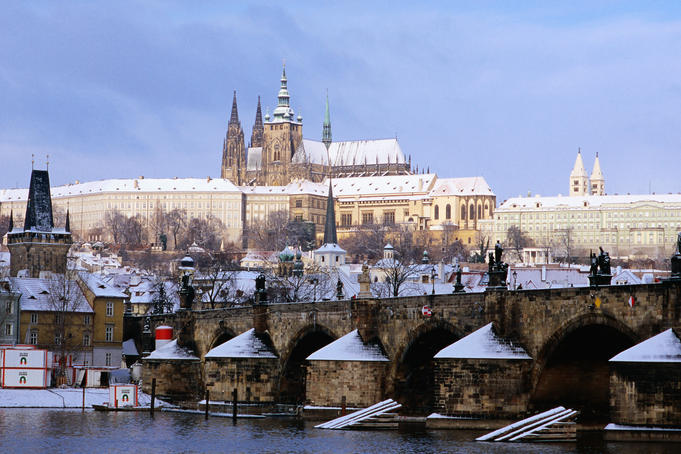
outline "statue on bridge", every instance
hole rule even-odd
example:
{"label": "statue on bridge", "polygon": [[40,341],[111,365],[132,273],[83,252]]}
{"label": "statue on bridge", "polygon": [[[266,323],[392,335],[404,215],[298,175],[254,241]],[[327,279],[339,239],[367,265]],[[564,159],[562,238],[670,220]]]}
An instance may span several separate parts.
{"label": "statue on bridge", "polygon": [[338,279],[336,288],[337,292],[337,294],[336,295],[338,300],[342,300],[344,296],[344,287],[343,282],[339,279]]}
{"label": "statue on bridge", "polygon": [[681,233],[678,233],[677,238],[676,252],[671,259],[671,273],[670,280],[681,280]]}
{"label": "statue on bridge", "polygon": [[503,249],[501,243],[497,241],[494,249],[494,253],[490,252],[489,254],[488,273],[489,277],[488,288],[499,289],[506,289],[506,282],[508,271],[508,265],[501,260],[502,259]]}
{"label": "statue on bridge", "polygon": [[456,278],[455,282],[454,287],[453,293],[463,293],[464,291],[464,286],[462,283],[462,271],[457,259],[454,265],[454,270]]}
{"label": "statue on bridge", "polygon": [[255,279],[255,304],[264,304],[267,302],[266,279],[265,275],[261,272]]}
{"label": "statue on bridge", "polygon": [[597,257],[592,251],[590,254],[591,262],[589,280],[591,286],[610,285],[612,277],[611,272],[611,263],[609,253],[604,251],[602,247],[599,247],[600,253]]}

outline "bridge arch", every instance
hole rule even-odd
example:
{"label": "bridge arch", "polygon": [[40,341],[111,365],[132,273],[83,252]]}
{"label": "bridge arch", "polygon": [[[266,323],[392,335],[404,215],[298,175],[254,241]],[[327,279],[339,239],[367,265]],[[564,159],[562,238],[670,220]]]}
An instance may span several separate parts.
{"label": "bridge arch", "polygon": [[305,401],[306,387],[306,358],[314,352],[334,341],[337,337],[331,330],[322,325],[315,323],[301,328],[290,340],[285,350],[281,355],[281,373],[279,379],[279,402],[295,404],[301,404]]}
{"label": "bridge arch", "polygon": [[411,415],[419,414],[424,415],[430,414],[434,407],[434,366],[433,357],[438,351],[460,339],[462,336],[459,330],[452,324],[443,319],[431,319],[411,331],[406,338],[407,342],[397,352],[392,362],[392,366],[393,398],[403,405],[402,411]]}
{"label": "bridge arch", "polygon": [[638,342],[637,334],[628,326],[607,312],[590,312],[576,317],[563,324],[546,340],[537,355],[532,376],[533,388],[530,398],[530,408],[539,410],[560,405],[581,410],[580,419],[584,422],[606,420],[608,415],[609,369],[608,359]]}
{"label": "bridge arch", "polygon": [[221,323],[219,327],[215,330],[213,334],[208,348],[206,351],[206,353],[212,349],[235,337],[236,333],[231,329],[226,327]]}

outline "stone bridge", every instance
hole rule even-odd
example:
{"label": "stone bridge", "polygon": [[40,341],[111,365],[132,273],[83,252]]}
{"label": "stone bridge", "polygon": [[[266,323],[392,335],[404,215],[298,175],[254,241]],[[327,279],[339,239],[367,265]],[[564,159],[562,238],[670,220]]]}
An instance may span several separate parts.
{"label": "stone bridge", "polygon": [[[208,383],[218,390],[214,374],[209,377],[204,368],[204,355],[213,348],[261,323],[278,358],[266,374],[251,375],[244,384],[265,380],[271,384],[270,394],[258,396],[256,383],[250,383],[248,400],[273,401],[322,405],[340,405],[341,393],[349,404],[364,405],[377,398],[395,398],[414,414],[438,411],[442,413],[513,416],[554,404],[586,406],[595,411],[602,410],[608,401],[608,358],[668,328],[681,326],[681,283],[667,281],[654,284],[510,291],[493,289],[483,293],[446,294],[384,299],[365,299],[283,304],[195,311],[151,317],[152,328],[159,325],[172,325],[201,360],[195,386],[178,390],[198,395]],[[453,369],[432,359],[436,352],[491,322],[498,338],[523,348],[532,359],[520,365],[508,362],[461,367]],[[340,363],[312,373],[306,356],[357,328],[363,342],[378,341],[389,361],[378,369],[356,364],[343,373],[338,372]],[[130,330],[141,343],[142,318],[128,320]],[[168,395],[177,379],[170,374],[168,378]],[[422,315],[423,306],[429,306],[432,316]],[[151,372],[163,381],[161,368]],[[228,401],[227,386],[219,396]]]}

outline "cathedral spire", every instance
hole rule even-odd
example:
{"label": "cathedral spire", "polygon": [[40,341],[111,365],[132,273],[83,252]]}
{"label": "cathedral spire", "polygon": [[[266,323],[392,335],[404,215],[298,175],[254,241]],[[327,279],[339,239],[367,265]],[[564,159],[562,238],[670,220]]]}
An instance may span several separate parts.
{"label": "cathedral spire", "polygon": [[262,116],[261,103],[260,96],[258,96],[258,100],[257,105],[255,121],[252,132],[251,142],[250,147],[263,147],[263,140],[264,128]]}
{"label": "cathedral spire", "polygon": [[44,232],[51,232],[54,227],[49,178],[48,170],[36,170],[32,170],[26,210],[24,230],[27,231],[34,230]]}
{"label": "cathedral spire", "polygon": [[236,90],[234,90],[232,107],[231,112],[230,121],[229,119],[229,124],[238,124],[239,122],[237,106]]}
{"label": "cathedral spire", "polygon": [[597,151],[590,180],[591,188],[591,195],[605,195],[605,182],[604,177],[602,173],[599,158]]}
{"label": "cathedral spire", "polygon": [[14,224],[13,219],[13,210],[11,210],[10,213],[10,217],[9,221],[8,232],[12,232]]}
{"label": "cathedral spire", "polygon": [[335,222],[335,212],[333,195],[332,190],[332,183],[330,178],[329,180],[329,189],[327,202],[326,219],[325,224],[324,237],[323,242],[326,244],[337,244],[337,234]]}
{"label": "cathedral spire", "polygon": [[66,232],[70,232],[71,231],[70,226],[70,213],[68,207],[67,210],[65,224],[65,230]]}
{"label": "cathedral spire", "polygon": [[327,152],[332,142],[331,123],[330,119],[329,104],[328,91],[327,89],[326,98],[326,102],[324,120],[323,124],[322,141],[326,147]]}
{"label": "cathedral spire", "polygon": [[294,112],[290,107],[290,97],[287,86],[287,79],[285,69],[285,64],[284,64],[280,81],[281,83],[280,89],[278,93],[278,104],[273,113],[273,121],[293,120],[294,116],[293,117]]}

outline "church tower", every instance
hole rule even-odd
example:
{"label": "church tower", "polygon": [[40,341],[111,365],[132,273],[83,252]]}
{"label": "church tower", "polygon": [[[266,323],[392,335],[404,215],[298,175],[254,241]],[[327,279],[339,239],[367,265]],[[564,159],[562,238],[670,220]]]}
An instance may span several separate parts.
{"label": "church tower", "polygon": [[293,154],[302,141],[302,116],[294,117],[294,112],[290,105],[290,98],[287,87],[287,79],[284,65],[282,72],[280,89],[278,95],[278,104],[274,111],[271,119],[267,114],[264,125],[262,161],[262,173],[258,181],[258,185],[287,185],[290,181],[290,165]]}
{"label": "church tower", "polygon": [[600,196],[605,195],[605,182],[604,177],[601,170],[599,159],[598,152],[597,152],[590,180],[591,190],[591,195],[598,195]]}
{"label": "church tower", "polygon": [[42,272],[51,272],[57,274],[65,274],[67,270],[67,255],[72,243],[68,213],[65,228],[54,228],[49,178],[48,170],[32,170],[24,224],[23,229],[13,227],[13,219],[10,219],[11,230],[7,234],[7,245],[10,252],[10,276],[16,277],[25,269],[25,277],[38,278]]}
{"label": "church tower", "polygon": [[262,116],[260,95],[258,98],[257,107],[255,121],[252,131],[251,142],[250,140],[249,148],[258,148],[263,146],[263,139],[264,129]]}
{"label": "church tower", "polygon": [[579,149],[573,169],[570,175],[570,179],[569,196],[583,196],[589,194],[588,187],[588,176],[585,169],[581,153],[581,149]]}
{"label": "church tower", "polygon": [[244,134],[238,116],[236,93],[234,90],[232,108],[226,136],[223,143],[223,148],[221,172],[221,177],[228,179],[237,186],[243,184],[245,168],[245,153]]}
{"label": "church tower", "polygon": [[329,105],[328,92],[327,90],[326,100],[325,113],[323,125],[322,137],[322,141],[326,147],[327,151],[328,151],[332,141],[331,125],[330,118]]}

